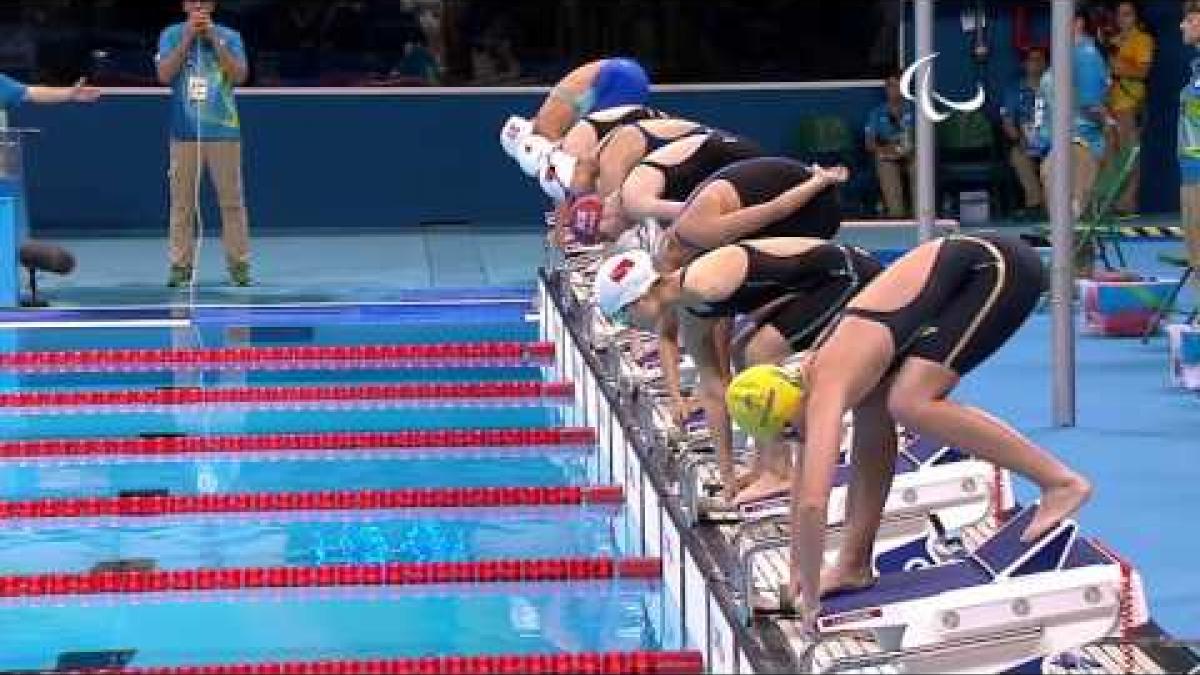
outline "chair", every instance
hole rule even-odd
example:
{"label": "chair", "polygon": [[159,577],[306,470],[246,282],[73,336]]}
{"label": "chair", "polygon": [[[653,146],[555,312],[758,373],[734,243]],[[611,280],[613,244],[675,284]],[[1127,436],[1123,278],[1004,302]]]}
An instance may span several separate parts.
{"label": "chair", "polygon": [[992,124],[983,111],[954,114],[936,127],[938,155],[938,184],[939,200],[946,192],[955,188],[974,187],[986,189],[991,197],[998,198],[998,188],[1004,181],[1006,168],[1001,159]]}
{"label": "chair", "polygon": [[1126,261],[1120,242],[1119,224],[1113,207],[1125,188],[1140,157],[1140,144],[1121,148],[1113,158],[1102,166],[1097,176],[1087,202],[1084,206],[1077,229],[1076,253],[1084,252],[1088,246],[1093,247],[1108,271],[1114,269],[1107,250],[1111,246],[1120,267],[1126,267]]}
{"label": "chair", "polygon": [[[1178,282],[1156,310],[1142,336],[1143,344],[1147,343],[1149,339],[1158,329],[1163,318],[1174,312],[1178,297],[1192,276],[1199,272],[1186,255],[1175,253],[1163,253],[1158,256],[1159,261],[1170,266],[1179,268],[1181,272]],[[1200,307],[1189,311],[1187,322],[1194,321],[1200,313]]]}
{"label": "chair", "polygon": [[[1095,256],[1099,257],[1106,270],[1112,271],[1127,264],[1121,244],[1121,225],[1116,216],[1113,206],[1126,186],[1140,156],[1140,144],[1122,148],[1100,168],[1088,199],[1074,227],[1075,239],[1074,252],[1078,267],[1089,267]],[[1038,227],[1039,234],[1049,236],[1050,228],[1048,224]],[[1109,247],[1117,260],[1115,265],[1109,255]]]}

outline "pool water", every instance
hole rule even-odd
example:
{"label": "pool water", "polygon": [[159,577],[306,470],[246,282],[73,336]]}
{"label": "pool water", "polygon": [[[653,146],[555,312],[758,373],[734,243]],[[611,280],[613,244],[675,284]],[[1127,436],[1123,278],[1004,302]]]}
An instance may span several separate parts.
{"label": "pool water", "polygon": [[[415,587],[366,587],[0,598],[0,669],[43,669],[102,657],[89,652],[131,651],[130,666],[177,666],[244,662],[677,649],[679,629],[670,624],[658,580],[615,579],[583,582],[486,583]],[[485,561],[518,559],[620,557],[631,550],[628,524],[617,506],[542,507],[184,515],[7,521],[0,526],[0,576],[88,572],[99,566],[129,560],[159,570]],[[587,485],[594,475],[595,452],[496,452],[482,448],[453,455],[332,451],[308,458],[256,455],[125,459],[99,458],[0,460],[0,499],[21,501],[149,494],[187,495],[487,487]],[[535,341],[537,328],[526,320],[527,302],[510,301],[475,307],[460,299],[450,303],[412,303],[398,307],[209,310],[189,327],[20,329],[0,332],[0,350],[33,351],[505,341]],[[303,410],[212,407],[149,412],[139,409],[0,412],[0,437],[8,441],[144,437],[162,435],[268,434],[457,429],[534,429],[570,426],[570,417],[555,401],[500,408],[455,404],[366,409],[332,406]],[[556,380],[550,368],[530,367],[283,371],[0,374],[0,391],[323,385],[381,382],[467,382]]]}

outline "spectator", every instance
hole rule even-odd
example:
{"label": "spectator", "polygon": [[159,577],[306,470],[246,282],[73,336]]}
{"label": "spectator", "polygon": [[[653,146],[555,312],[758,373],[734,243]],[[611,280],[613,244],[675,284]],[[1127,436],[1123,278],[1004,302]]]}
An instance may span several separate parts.
{"label": "spectator", "polygon": [[215,0],[183,0],[186,21],[168,27],[161,33],[156,60],[159,82],[172,86],[170,164],[170,271],[168,286],[177,287],[194,281],[195,229],[201,174],[206,167],[213,180],[219,200],[229,275],[235,285],[246,286],[250,284],[248,227],[243,192],[241,158],[241,127],[233,89],[245,82],[248,70],[243,42],[239,32],[212,22]]}
{"label": "spectator", "polygon": [[403,56],[396,69],[394,74],[401,76],[407,82],[411,82],[415,84],[436,86],[441,82],[441,73],[439,65],[432,52],[420,40],[413,40],[405,43]]}
{"label": "spectator", "polygon": [[1038,218],[1044,209],[1044,196],[1038,166],[1048,149],[1040,141],[1035,126],[1037,96],[1042,77],[1046,71],[1047,61],[1045,50],[1035,47],[1026,51],[1023,61],[1024,67],[1023,77],[1006,92],[1000,110],[1003,131],[1010,143],[1009,161],[1017,176],[1022,188],[1024,199],[1023,208],[1018,211],[1017,218]]}
{"label": "spectator", "polygon": [[877,174],[886,211],[891,218],[902,218],[909,212],[906,206],[905,193],[906,181],[910,186],[913,176],[912,147],[915,122],[913,106],[904,100],[900,88],[900,77],[894,74],[887,77],[885,84],[886,100],[869,113],[865,131],[866,150],[874,156]]}
{"label": "spectator", "polygon": [[[1140,15],[1137,4],[1131,0],[1123,0],[1116,7],[1116,31],[1109,44],[1111,58],[1112,82],[1108,96],[1108,104],[1116,123],[1117,139],[1121,148],[1130,147],[1140,143],[1141,127],[1147,96],[1146,81],[1154,59],[1155,41],[1142,27]],[[1135,164],[1128,183],[1116,206],[1118,213],[1128,216],[1133,215],[1136,210],[1140,179],[1139,163]]]}

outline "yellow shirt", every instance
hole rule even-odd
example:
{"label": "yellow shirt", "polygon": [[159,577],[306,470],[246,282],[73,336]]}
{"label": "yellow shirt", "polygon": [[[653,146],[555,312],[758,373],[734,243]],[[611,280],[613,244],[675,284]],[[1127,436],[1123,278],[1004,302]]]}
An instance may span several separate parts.
{"label": "yellow shirt", "polygon": [[1112,58],[1112,82],[1109,94],[1109,106],[1114,110],[1137,110],[1143,107],[1147,95],[1145,78],[1126,77],[1120,74],[1129,70],[1149,67],[1153,62],[1155,47],[1154,39],[1148,34],[1135,27],[1126,37],[1117,37],[1118,51]]}

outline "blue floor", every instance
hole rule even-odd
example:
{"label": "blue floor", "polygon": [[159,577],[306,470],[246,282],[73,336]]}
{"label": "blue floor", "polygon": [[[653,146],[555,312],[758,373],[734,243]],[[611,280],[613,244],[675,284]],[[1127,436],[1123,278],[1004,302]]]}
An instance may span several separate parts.
{"label": "blue floor", "polygon": [[[1200,541],[1192,531],[1197,512],[1193,499],[1200,476],[1200,397],[1169,388],[1165,340],[1160,337],[1143,346],[1139,341],[1082,337],[1078,339],[1078,425],[1070,429],[1054,428],[1051,415],[1050,324],[1047,314],[1039,314],[990,362],[964,382],[958,396],[1005,418],[1091,477],[1098,491],[1081,519],[1088,534],[1102,538],[1132,560],[1145,575],[1154,617],[1176,636],[1200,636],[1200,587],[1192,567],[1200,552]],[[204,246],[197,300],[205,302],[392,300],[405,297],[404,289],[529,285],[542,255],[540,233],[460,228],[385,235],[340,236],[263,236],[255,241],[256,288],[241,290],[225,287],[221,253],[213,238]],[[186,294],[170,293],[161,286],[165,278],[164,245],[161,239],[94,239],[62,242],[74,250],[81,264],[72,278],[51,280],[45,285],[49,299],[59,305],[108,305],[186,301]],[[1179,242],[1130,244],[1131,264],[1144,273],[1172,276],[1154,260],[1159,251],[1180,249]],[[852,235],[846,238],[878,246],[886,244]]]}

